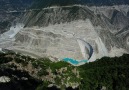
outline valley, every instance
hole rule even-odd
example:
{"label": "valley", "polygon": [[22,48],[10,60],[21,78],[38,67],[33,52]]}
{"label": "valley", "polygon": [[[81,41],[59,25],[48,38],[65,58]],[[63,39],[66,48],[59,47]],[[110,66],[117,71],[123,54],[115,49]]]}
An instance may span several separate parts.
{"label": "valley", "polygon": [[[26,11],[23,18],[20,19],[19,23],[11,27],[10,30],[0,35],[1,39],[0,38],[1,43],[0,44],[1,44],[0,48],[4,48],[20,52],[24,52],[24,54],[25,54],[36,57],[49,57],[53,61],[61,60],[65,58],[69,58],[79,60],[83,60],[87,58],[83,56],[83,52],[81,52],[77,38],[79,38],[85,41],[90,44],[93,48],[93,55],[90,59],[89,61],[95,61],[95,60],[104,56],[114,57],[116,56],[120,56],[125,53],[129,53],[128,50],[128,36],[129,30],[125,27],[129,25],[124,24],[120,26],[118,30],[118,26],[120,22],[114,21],[120,19],[120,17],[125,18],[129,18],[125,15],[127,15],[129,8],[124,9],[124,8],[129,6],[126,6],[120,5],[122,6],[102,7],[92,7],[77,5],[72,5],[74,6],[50,7],[46,8],[37,10]],[[113,23],[112,22],[111,24],[109,20],[110,18]],[[125,21],[121,21],[121,23],[126,23]],[[115,15],[115,13],[117,9],[117,13]],[[121,13],[121,14],[117,16],[117,14]],[[77,9],[76,13],[74,10]],[[50,11],[46,13],[45,14],[46,11]],[[65,17],[64,16],[63,18],[64,14],[66,14]],[[111,12],[112,10],[112,13],[108,13]],[[88,53],[84,53],[87,54],[88,56]],[[123,29],[125,28],[126,30]]]}
{"label": "valley", "polygon": [[129,0],[0,0],[0,90],[129,90],[129,81],[128,77],[129,73],[129,34]]}

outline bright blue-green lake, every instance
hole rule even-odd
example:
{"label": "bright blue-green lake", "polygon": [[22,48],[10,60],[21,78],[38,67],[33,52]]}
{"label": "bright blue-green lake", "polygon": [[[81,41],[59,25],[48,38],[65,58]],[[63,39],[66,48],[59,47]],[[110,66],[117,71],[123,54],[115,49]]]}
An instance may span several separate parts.
{"label": "bright blue-green lake", "polygon": [[74,65],[77,65],[81,63],[87,63],[89,61],[87,60],[77,60],[70,58],[64,58],[63,61],[65,61]]}

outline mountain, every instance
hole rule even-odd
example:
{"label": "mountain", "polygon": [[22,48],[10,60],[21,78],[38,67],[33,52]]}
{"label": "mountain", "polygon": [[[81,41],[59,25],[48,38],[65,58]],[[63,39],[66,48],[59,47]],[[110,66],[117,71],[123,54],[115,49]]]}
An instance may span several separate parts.
{"label": "mountain", "polygon": [[0,0],[1,4],[0,19],[1,17],[0,26],[0,85],[0,89],[7,89],[11,90],[18,89],[25,90],[26,88],[39,90],[49,90],[52,86],[52,90],[54,90],[53,87],[69,90],[75,89],[84,90],[98,90],[102,89],[117,90],[124,90],[129,88],[128,85],[129,80],[128,77],[129,40],[129,0],[65,0],[34,0],[32,1],[18,0],[14,2],[16,0]]}
{"label": "mountain", "polygon": [[[129,16],[128,18],[129,7],[128,5],[124,5],[124,3],[128,3],[128,1],[122,1],[122,5],[117,5],[109,6],[107,2],[111,2],[107,0],[105,1],[101,1],[102,5],[100,5],[96,4],[100,2],[92,1],[93,5],[89,5],[88,1],[86,1],[82,6],[80,3],[85,1],[81,0],[82,1],[75,0],[67,1],[55,0],[51,1],[51,0],[47,1],[39,0],[40,1],[35,1],[33,2],[31,7],[24,12],[19,19],[17,24],[12,26],[9,31],[1,35],[1,39],[0,40],[1,42],[0,47],[9,49],[24,53],[35,57],[48,57],[52,59],[53,60],[58,60],[66,58],[70,58],[80,60],[85,59],[82,54],[84,53],[80,49],[79,45],[77,41],[78,38],[83,40],[91,45],[93,49],[93,54],[90,60],[91,61],[93,61],[104,56],[108,56],[112,57],[116,56],[120,56],[124,53],[128,53],[129,47],[128,37],[129,29],[128,30]],[[121,1],[115,1],[115,4],[119,4]],[[86,50],[85,54],[90,54]],[[106,2],[106,6],[101,6],[105,5]]]}
{"label": "mountain", "polygon": [[37,0],[39,1],[34,0],[31,8],[43,8],[53,6],[64,6],[77,4],[81,4],[81,1],[77,0]]}
{"label": "mountain", "polygon": [[[19,17],[22,13],[16,13],[16,11],[20,11],[28,8],[28,6],[29,8],[32,2],[32,0],[0,0],[0,33],[2,33],[8,30],[10,27],[13,21]],[[14,12],[15,10],[15,13],[10,13],[13,12]]]}
{"label": "mountain", "polygon": [[116,5],[120,5],[127,4],[125,5],[129,4],[129,1],[127,0],[37,0],[39,1],[35,0],[34,0],[32,6],[32,8],[41,8],[53,6],[62,6],[73,5],[78,4],[92,6],[106,6],[104,5],[109,6]]}
{"label": "mountain", "polygon": [[7,1],[3,0],[0,0],[0,6],[1,10],[19,10],[24,9],[28,7],[29,4],[29,7],[32,2],[32,0],[5,0]]}

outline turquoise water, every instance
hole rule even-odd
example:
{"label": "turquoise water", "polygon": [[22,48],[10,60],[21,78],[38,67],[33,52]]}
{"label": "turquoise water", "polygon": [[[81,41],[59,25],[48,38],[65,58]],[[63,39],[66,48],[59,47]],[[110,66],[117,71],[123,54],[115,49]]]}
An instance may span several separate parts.
{"label": "turquoise water", "polygon": [[65,61],[74,65],[77,65],[81,63],[87,63],[88,60],[77,60],[70,58],[64,58],[63,61]]}

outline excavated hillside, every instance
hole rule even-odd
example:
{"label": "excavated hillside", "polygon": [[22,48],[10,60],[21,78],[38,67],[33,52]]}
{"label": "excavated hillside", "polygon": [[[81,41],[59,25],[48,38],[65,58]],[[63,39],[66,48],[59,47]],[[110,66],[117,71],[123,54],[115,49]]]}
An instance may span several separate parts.
{"label": "excavated hillside", "polygon": [[[20,20],[20,23],[24,24],[24,28],[16,31],[19,31],[15,34],[13,39],[10,44],[6,44],[6,48],[25,53],[29,55],[38,57],[42,57],[46,56],[52,58],[52,60],[62,59],[68,57],[68,58],[81,59],[85,59],[82,55],[82,53],[78,44],[77,39],[78,38],[82,39],[90,44],[93,48],[93,52],[94,52],[92,56],[91,61],[93,61],[98,58],[100,58],[104,56],[119,56],[123,54],[124,53],[128,53],[129,45],[129,36],[128,38],[129,31],[128,27],[129,19],[128,14],[129,10],[129,6],[127,5],[113,6],[97,7],[93,6],[89,7],[89,6],[78,5],[75,5],[71,6],[57,6],[49,7],[41,9],[34,9],[28,10]],[[6,40],[8,40],[7,37],[6,35]],[[4,38],[4,34],[2,37]]]}

